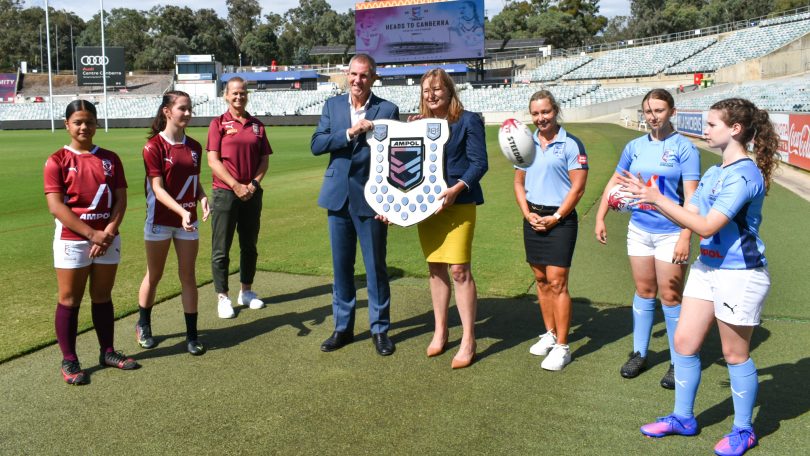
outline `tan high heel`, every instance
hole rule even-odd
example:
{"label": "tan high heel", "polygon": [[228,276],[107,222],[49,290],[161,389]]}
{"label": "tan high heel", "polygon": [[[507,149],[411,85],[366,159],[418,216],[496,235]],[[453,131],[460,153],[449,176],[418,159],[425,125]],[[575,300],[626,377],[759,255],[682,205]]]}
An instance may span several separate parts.
{"label": "tan high heel", "polygon": [[458,358],[458,354],[452,359],[451,364],[452,369],[459,369],[469,367],[474,361],[476,357],[476,345],[473,345],[473,352],[469,359],[462,359]]}
{"label": "tan high heel", "polygon": [[426,350],[426,353],[427,357],[434,357],[443,354],[445,351],[447,343],[447,338],[446,340],[445,338],[440,347],[436,347],[432,345],[429,345]]}

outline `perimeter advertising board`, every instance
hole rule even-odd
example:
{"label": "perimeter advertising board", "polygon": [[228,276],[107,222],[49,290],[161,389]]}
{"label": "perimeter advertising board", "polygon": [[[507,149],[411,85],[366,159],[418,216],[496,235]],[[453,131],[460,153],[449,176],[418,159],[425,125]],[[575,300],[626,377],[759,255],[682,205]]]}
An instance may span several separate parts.
{"label": "perimeter advertising board", "polygon": [[77,86],[99,86],[103,85],[102,75],[104,62],[106,58],[106,83],[108,87],[125,87],[125,60],[123,47],[105,47],[105,54],[103,57],[101,47],[76,47]]}
{"label": "perimeter advertising board", "polygon": [[705,123],[705,119],[702,112],[694,112],[682,111],[678,110],[676,116],[676,125],[679,132],[696,136],[702,136]]}
{"label": "perimeter advertising board", "polygon": [[17,73],[0,73],[0,102],[13,102],[15,98],[16,94],[17,80]]}
{"label": "perimeter advertising board", "polygon": [[356,4],[356,52],[369,54],[379,63],[442,61],[484,58],[483,0],[469,0],[426,2],[398,0]]}
{"label": "perimeter advertising board", "polygon": [[[810,114],[769,113],[770,119],[779,138],[779,146],[778,150],[781,160],[797,167],[810,171]],[[677,130],[686,135],[702,137],[708,111],[696,112],[678,111],[676,118]]]}

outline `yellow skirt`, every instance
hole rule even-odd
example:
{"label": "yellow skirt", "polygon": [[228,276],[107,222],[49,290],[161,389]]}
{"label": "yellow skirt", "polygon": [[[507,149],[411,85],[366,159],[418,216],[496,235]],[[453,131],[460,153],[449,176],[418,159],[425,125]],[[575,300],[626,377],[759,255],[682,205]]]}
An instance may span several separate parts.
{"label": "yellow skirt", "polygon": [[443,209],[440,213],[432,216],[417,225],[421,246],[427,262],[454,264],[463,264],[471,262],[471,251],[476,218],[476,204],[471,203],[467,204],[455,204]]}

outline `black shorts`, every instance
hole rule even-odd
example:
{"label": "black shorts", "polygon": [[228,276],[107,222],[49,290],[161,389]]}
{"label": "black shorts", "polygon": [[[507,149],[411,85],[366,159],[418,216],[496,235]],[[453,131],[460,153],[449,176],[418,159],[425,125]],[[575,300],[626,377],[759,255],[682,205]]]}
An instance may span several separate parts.
{"label": "black shorts", "polygon": [[[570,268],[577,237],[578,227],[578,219],[576,211],[572,211],[548,232],[538,232],[533,230],[528,221],[524,220],[524,243],[526,254],[526,261],[531,264],[538,265],[547,265]],[[530,212],[543,216],[553,215],[559,207],[540,206],[529,203]]]}

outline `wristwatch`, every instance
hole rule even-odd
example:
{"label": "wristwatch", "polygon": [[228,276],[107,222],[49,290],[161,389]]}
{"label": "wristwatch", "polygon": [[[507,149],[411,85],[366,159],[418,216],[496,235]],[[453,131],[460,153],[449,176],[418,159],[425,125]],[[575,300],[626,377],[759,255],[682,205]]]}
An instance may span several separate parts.
{"label": "wristwatch", "polygon": [[553,216],[558,222],[562,217],[562,216],[559,212],[555,212],[553,215]]}
{"label": "wristwatch", "polygon": [[260,184],[256,179],[252,179],[251,182],[255,189],[261,189]]}

